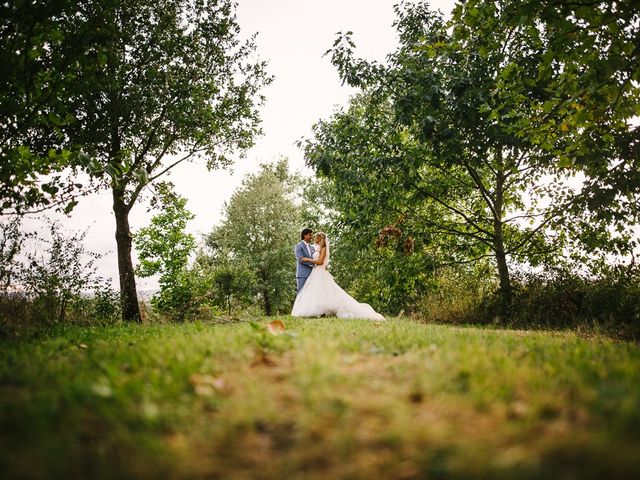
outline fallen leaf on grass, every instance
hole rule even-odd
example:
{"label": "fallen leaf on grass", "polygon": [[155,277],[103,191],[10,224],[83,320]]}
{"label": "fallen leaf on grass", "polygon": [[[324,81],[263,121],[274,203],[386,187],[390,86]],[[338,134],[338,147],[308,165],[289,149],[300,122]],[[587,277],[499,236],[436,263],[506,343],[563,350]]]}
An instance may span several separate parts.
{"label": "fallen leaf on grass", "polygon": [[514,354],[515,358],[520,359],[524,357],[529,353],[529,349],[525,346],[519,346],[514,352]]}
{"label": "fallen leaf on grass", "polygon": [[168,435],[164,438],[169,447],[175,450],[183,450],[187,448],[188,444],[187,439],[184,434],[177,432]]}
{"label": "fallen leaf on grass", "polygon": [[409,398],[410,402],[415,403],[421,403],[423,400],[424,396],[422,392],[416,391],[414,391],[410,393]]}
{"label": "fallen leaf on grass", "polygon": [[511,404],[508,409],[507,414],[507,418],[511,420],[519,419],[525,417],[529,412],[529,407],[524,401],[517,400]]}
{"label": "fallen leaf on grass", "polygon": [[196,394],[202,396],[211,396],[218,394],[226,395],[230,393],[231,389],[223,379],[219,377],[214,377],[210,375],[194,373],[190,377],[190,382]]}
{"label": "fallen leaf on grass", "polygon": [[257,353],[251,365],[251,367],[255,367],[259,365],[271,366],[275,366],[275,362],[265,353]]}
{"label": "fallen leaf on grass", "polygon": [[145,418],[149,420],[153,420],[159,416],[160,410],[158,406],[154,403],[148,400],[144,400],[140,406],[140,410],[142,414]]}
{"label": "fallen leaf on grass", "polygon": [[108,398],[113,396],[113,393],[111,387],[103,383],[96,383],[91,386],[91,388],[92,392],[99,397]]}
{"label": "fallen leaf on grass", "polygon": [[285,327],[284,323],[280,320],[275,320],[267,324],[266,328],[268,332],[275,335],[279,335],[285,332]]}

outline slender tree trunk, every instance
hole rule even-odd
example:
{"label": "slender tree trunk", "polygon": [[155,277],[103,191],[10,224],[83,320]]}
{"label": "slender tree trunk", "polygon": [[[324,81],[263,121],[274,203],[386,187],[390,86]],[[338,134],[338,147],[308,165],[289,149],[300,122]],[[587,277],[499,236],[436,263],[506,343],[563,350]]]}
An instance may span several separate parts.
{"label": "slender tree trunk", "polygon": [[65,321],[66,307],[66,299],[63,297],[61,301],[60,312],[59,318],[59,322],[62,323]]}
{"label": "slender tree trunk", "polygon": [[[125,198],[126,184],[121,177],[118,184],[114,179],[112,184],[113,206],[116,223],[116,236],[122,317],[125,322],[141,322],[141,315],[139,306],[135,281],[135,275],[131,258],[132,240],[128,217],[133,199],[128,204]],[[119,108],[119,93],[112,93],[108,107],[110,122],[110,143],[109,162],[116,165],[120,164],[121,148],[121,140]]]}
{"label": "slender tree trunk", "polygon": [[[502,217],[503,211],[504,179],[504,172],[502,168],[499,168],[496,177],[496,184],[494,210],[494,228],[493,245],[499,277],[501,300],[503,313],[506,313],[511,303],[512,297],[512,291],[504,244],[503,227]],[[499,150],[500,164],[502,163],[501,153]]]}
{"label": "slender tree trunk", "polygon": [[263,266],[260,269],[259,274],[263,284],[262,290],[263,300],[263,305],[266,316],[272,316],[272,301],[270,296],[268,286],[267,288],[268,273],[263,269],[267,268]]}
{"label": "slender tree trunk", "polygon": [[506,307],[511,304],[512,296],[512,291],[509,272],[505,254],[502,233],[496,234],[494,241],[494,247],[499,278],[500,286],[500,291],[504,306]]}
{"label": "slender tree trunk", "polygon": [[267,289],[263,289],[263,296],[265,315],[267,316],[271,316],[272,314],[272,308],[271,299],[269,293]]}
{"label": "slender tree trunk", "polygon": [[141,316],[138,302],[134,271],[131,258],[132,244],[132,237],[128,221],[129,209],[124,200],[124,191],[113,187],[113,209],[116,220],[116,235],[120,290],[122,311],[122,317],[124,321],[133,322],[141,322]]}

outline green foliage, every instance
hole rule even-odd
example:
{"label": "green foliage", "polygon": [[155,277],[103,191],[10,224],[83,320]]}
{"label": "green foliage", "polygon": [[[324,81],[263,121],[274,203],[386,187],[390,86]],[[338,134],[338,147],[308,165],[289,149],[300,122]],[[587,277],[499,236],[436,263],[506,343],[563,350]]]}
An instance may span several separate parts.
{"label": "green foliage", "polygon": [[240,259],[229,260],[229,255],[217,255],[217,262],[212,271],[212,282],[215,304],[226,309],[228,317],[231,317],[233,304],[235,303],[241,305],[246,304],[255,290],[255,280],[254,273],[249,266],[242,263]]}
{"label": "green foliage", "polygon": [[42,309],[43,319],[46,323],[64,322],[69,303],[84,291],[96,285],[97,280],[95,276],[95,262],[100,256],[94,253],[86,251],[83,243],[87,232],[75,233],[65,237],[59,224],[51,222],[50,227],[51,240],[40,240],[49,247],[30,252],[27,257],[27,265],[21,276],[21,282],[27,292]]}
{"label": "green foliage", "polygon": [[[9,2],[1,6],[2,43],[9,47],[2,50],[3,80],[0,84],[3,101],[0,110],[3,132],[0,168],[2,209],[49,205],[53,198],[69,196],[78,187],[69,176],[60,174],[65,167],[84,170],[105,185],[117,186],[133,204],[141,188],[164,171],[163,158],[167,153],[204,157],[209,168],[230,163],[229,152],[249,147],[258,125],[257,105],[263,100],[257,91],[271,80],[264,72],[265,64],[250,58],[255,47],[251,39],[241,43],[232,1],[222,0],[189,2],[137,0],[133,2],[103,1],[74,2],[62,0],[55,2]],[[52,174],[45,184],[38,181],[42,174]]]}
{"label": "green foliage", "polygon": [[283,160],[273,165],[262,165],[261,172],[246,177],[239,189],[235,191],[225,208],[224,219],[207,237],[206,244],[210,250],[213,264],[232,264],[237,263],[251,272],[250,276],[245,277],[244,282],[252,287],[254,297],[259,298],[266,315],[271,315],[277,312],[289,311],[295,292],[295,263],[293,259],[293,248],[298,238],[300,227],[300,211],[294,202],[296,180],[289,174],[287,161]]}
{"label": "green foliage", "polygon": [[14,217],[7,221],[0,221],[0,294],[5,294],[14,281],[20,267],[19,256],[28,235],[21,230],[21,226],[22,222],[20,217]]}
{"label": "green foliage", "polygon": [[[633,225],[639,221],[636,195],[640,191],[639,160],[640,131],[636,121],[640,99],[640,48],[640,9],[634,0],[558,2],[546,0],[497,2],[484,0],[471,0],[455,7],[451,21],[455,38],[468,52],[481,51],[502,59],[496,71],[498,81],[490,96],[484,98],[483,110],[496,119],[506,119],[505,126],[509,133],[530,142],[550,155],[544,161],[557,167],[581,173],[586,179],[578,194],[561,200],[576,218],[558,226],[583,242],[588,250],[600,250],[627,253],[635,247]],[[504,52],[522,51],[522,60],[514,60],[491,48],[497,33],[502,39]]]}
{"label": "green foliage", "polygon": [[[74,195],[82,188],[64,169],[73,163],[77,157],[79,148],[69,142],[63,131],[76,121],[76,110],[70,99],[78,85],[78,73],[91,74],[91,69],[83,59],[86,55],[85,43],[69,41],[69,35],[75,27],[74,12],[78,10],[78,3],[64,0],[53,2],[36,0],[32,2],[6,2],[0,5],[0,40],[3,46],[0,52],[0,62],[3,66],[0,84],[0,126],[2,130],[0,141],[0,212],[20,211],[57,206],[69,209]],[[48,175],[43,181],[41,175]]]}
{"label": "green foliage", "polygon": [[113,324],[119,321],[121,317],[121,311],[120,298],[119,294],[110,287],[102,286],[94,290],[92,297],[87,298],[86,311],[84,317],[85,323],[94,324]]}
{"label": "green foliage", "polygon": [[[636,154],[626,143],[637,131],[627,123],[637,93],[626,79],[638,64],[611,62],[604,84],[622,81],[619,98],[623,106],[594,130],[587,123],[569,127],[555,114],[556,88],[562,93],[577,87],[569,79],[578,55],[567,53],[554,36],[563,16],[551,17],[556,8],[567,14],[576,6],[559,7],[553,2],[499,2],[481,0],[459,4],[448,23],[425,2],[403,3],[396,7],[400,45],[384,65],[356,58],[350,33],[340,34],[329,53],[344,82],[362,89],[348,107],[314,126],[314,138],[304,143],[307,163],[333,183],[336,192],[329,207],[340,212],[339,223],[361,233],[360,247],[370,246],[375,236],[394,231],[395,239],[415,244],[414,253],[437,264],[483,261],[487,257],[494,257],[503,306],[510,304],[511,286],[509,267],[514,261],[536,265],[560,258],[568,247],[628,254],[635,244],[631,227],[637,220],[635,195],[640,189],[632,172],[626,184],[614,187],[613,177],[635,171]],[[631,14],[622,33],[615,31],[610,3],[596,2],[609,27],[602,42],[627,42],[638,34],[637,12],[625,2],[619,8]],[[598,159],[593,169],[586,156],[579,163],[586,180],[582,188],[574,188],[577,170],[558,168],[579,147]],[[598,95],[588,97],[593,109],[605,110],[615,98]],[[538,105],[545,105],[550,114],[534,130],[524,126],[540,113]],[[556,124],[559,141],[544,139],[546,126]],[[579,15],[563,26],[565,33],[581,29]],[[594,65],[601,65],[596,49],[590,53]],[[586,74],[575,82],[587,82],[594,75]],[[548,18],[537,18],[539,4]],[[594,150],[589,149],[588,138],[600,146]],[[582,38],[598,35],[590,31],[577,35]],[[521,9],[528,9],[523,18],[516,14]],[[544,73],[548,66],[554,75]],[[582,63],[581,72],[590,66]]]}
{"label": "green foliage", "polygon": [[194,218],[193,214],[186,209],[187,200],[174,192],[170,183],[160,183],[156,190],[157,194],[152,200],[152,207],[160,212],[152,217],[150,225],[141,229],[134,237],[135,245],[138,251],[139,263],[136,273],[144,278],[158,274],[160,289],[159,293],[153,297],[152,302],[160,311],[172,313],[180,317],[185,313],[185,309],[191,300],[191,293],[186,280],[189,257],[195,248],[195,241],[193,236],[185,232],[188,221]]}
{"label": "green foliage", "polygon": [[432,280],[431,288],[422,295],[414,311],[420,317],[430,322],[458,324],[484,324],[492,322],[498,313],[495,305],[491,312],[487,311],[486,304],[489,300],[495,301],[496,282],[491,273],[491,265],[486,261],[471,265],[467,264],[450,266],[437,269],[434,273]]}
{"label": "green foliage", "polygon": [[[609,331],[616,335],[640,338],[640,268],[634,264],[628,265],[607,265],[594,274],[577,273],[577,269],[566,266],[562,266],[552,271],[536,275],[526,272],[517,272],[514,283],[514,299],[513,308],[509,317],[506,321],[515,326],[553,328],[572,327],[592,324],[605,331]],[[485,312],[491,312],[494,307],[489,297],[483,308]]]}
{"label": "green foliage", "polygon": [[[17,263],[16,268],[19,273],[14,277],[14,292],[5,295],[6,299],[14,296],[19,304],[22,297],[26,302],[25,309],[33,311],[27,315],[36,318],[36,323],[50,324],[76,320],[87,317],[82,312],[83,296],[89,297],[93,292],[104,297],[96,301],[96,306],[102,303],[101,309],[106,308],[106,303],[112,304],[117,300],[101,278],[96,276],[95,262],[102,256],[86,250],[83,242],[88,231],[66,234],[58,222],[49,222],[49,238],[37,238],[26,255],[26,261],[24,265]],[[91,315],[100,313],[92,310]],[[69,319],[69,312],[73,313]]]}

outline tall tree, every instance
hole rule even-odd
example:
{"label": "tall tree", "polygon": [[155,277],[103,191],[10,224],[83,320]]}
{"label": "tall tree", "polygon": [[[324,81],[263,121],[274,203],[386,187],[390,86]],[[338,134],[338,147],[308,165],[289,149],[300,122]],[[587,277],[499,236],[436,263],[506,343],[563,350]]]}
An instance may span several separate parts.
{"label": "tall tree", "polygon": [[[213,252],[214,262],[217,256],[219,263],[223,263],[237,261],[238,265],[248,266],[255,278],[255,293],[261,300],[265,314],[270,315],[281,310],[288,311],[295,292],[295,263],[293,257],[293,247],[299,237],[300,225],[300,210],[294,200],[296,180],[288,173],[288,165],[286,161],[281,161],[274,165],[263,165],[259,173],[247,177],[240,188],[234,193],[225,208],[224,221],[207,236],[207,245]],[[222,254],[228,258],[219,258]]]}
{"label": "tall tree", "polygon": [[408,227],[421,231],[423,244],[434,234],[446,238],[448,261],[469,261],[491,255],[495,260],[504,306],[510,303],[511,289],[508,256],[530,256],[542,252],[544,228],[561,213],[556,206],[525,205],[525,196],[538,187],[541,175],[553,173],[540,161],[548,154],[531,143],[508,132],[504,121],[483,110],[483,105],[495,89],[502,57],[507,56],[515,61],[526,62],[519,51],[503,51],[500,33],[492,39],[490,56],[467,50],[455,37],[439,14],[431,11],[425,2],[396,8],[400,45],[386,66],[355,59],[350,35],[339,37],[331,53],[344,81],[363,88],[366,93],[354,100],[349,111],[336,114],[330,122],[321,122],[315,129],[316,140],[308,143],[306,151],[309,163],[351,191],[350,198],[359,203],[353,212],[370,211],[369,220],[385,216],[384,212],[393,211],[397,219],[389,228]]}
{"label": "tall tree", "polygon": [[265,64],[252,57],[255,47],[252,38],[242,43],[235,15],[235,4],[230,0],[153,0],[105,1],[85,0],[74,4],[75,11],[65,17],[64,45],[79,45],[81,56],[60,73],[74,75],[72,86],[61,98],[75,114],[75,121],[59,127],[68,144],[83,146],[83,153],[72,166],[90,174],[99,186],[111,188],[116,226],[116,237],[123,319],[138,322],[140,318],[131,252],[132,239],[129,224],[129,214],[145,186],[182,162],[200,158],[212,169],[232,162],[232,155],[249,147],[259,130],[258,106],[264,98],[258,92],[270,79],[265,72]]}
{"label": "tall tree", "polygon": [[[404,3],[396,7],[400,45],[384,65],[355,58],[350,33],[340,35],[329,52],[344,82],[363,89],[363,95],[353,101],[349,110],[315,126],[315,140],[306,143],[307,160],[317,171],[338,183],[342,208],[360,221],[380,221],[387,211],[395,211],[398,219],[387,231],[413,224],[426,234],[450,237],[447,253],[459,252],[470,261],[490,254],[495,260],[504,307],[509,304],[511,293],[509,258],[536,262],[551,251],[561,252],[563,234],[552,233],[576,225],[588,232],[594,212],[604,219],[592,233],[592,243],[604,248],[612,238],[609,221],[614,215],[603,206],[620,199],[621,188],[606,192],[613,170],[626,171],[633,162],[625,153],[624,139],[629,137],[628,117],[636,95],[628,81],[630,64],[616,61],[616,54],[606,62],[609,79],[599,86],[619,80],[618,99],[625,106],[602,122],[562,123],[559,115],[539,116],[555,110],[566,115],[567,108],[583,109],[579,103],[570,108],[555,96],[564,95],[575,71],[567,75],[565,57],[577,62],[580,54],[558,52],[560,43],[544,41],[555,36],[554,26],[579,29],[582,15],[574,8],[560,8],[555,1],[543,2],[546,22],[513,16],[524,2],[478,0],[457,5],[448,24],[424,2]],[[611,44],[629,50],[627,42],[636,37],[637,22],[628,23],[625,33],[616,32],[609,20],[609,28],[595,44]],[[580,163],[589,180],[600,187],[576,193],[570,181],[576,171],[557,168]],[[636,188],[627,188],[617,215],[633,204]],[[612,110],[603,96],[591,101],[594,111]],[[583,152],[582,160],[565,161],[578,150]],[[630,247],[628,233],[616,245]],[[563,21],[546,18],[554,12],[565,16]],[[592,53],[593,67],[604,67]],[[529,128],[536,121],[542,132]],[[527,8],[539,13],[530,1]],[[573,137],[563,134],[573,129]],[[577,34],[584,40],[591,35]],[[590,151],[589,145],[601,145]],[[602,125],[610,127],[607,135]]]}

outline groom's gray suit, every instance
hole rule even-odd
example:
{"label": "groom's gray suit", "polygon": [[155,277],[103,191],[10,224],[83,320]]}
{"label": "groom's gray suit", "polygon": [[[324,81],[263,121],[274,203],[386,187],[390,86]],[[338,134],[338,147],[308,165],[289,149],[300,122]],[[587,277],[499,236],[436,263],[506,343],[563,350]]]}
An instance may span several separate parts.
{"label": "groom's gray suit", "polygon": [[315,264],[309,262],[302,262],[301,257],[312,258],[314,251],[314,246],[301,241],[295,246],[294,251],[297,261],[296,275],[297,287],[297,293],[300,293]]}

